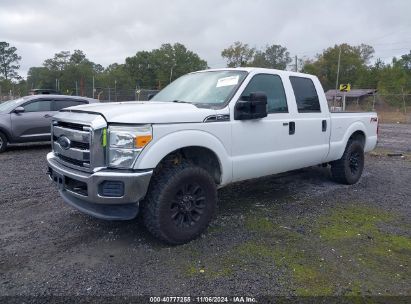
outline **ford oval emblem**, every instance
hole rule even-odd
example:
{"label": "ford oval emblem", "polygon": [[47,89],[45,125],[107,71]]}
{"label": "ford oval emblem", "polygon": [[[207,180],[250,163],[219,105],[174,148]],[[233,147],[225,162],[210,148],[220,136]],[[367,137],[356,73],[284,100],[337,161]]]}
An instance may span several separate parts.
{"label": "ford oval emblem", "polygon": [[58,138],[57,142],[61,147],[62,149],[67,150],[71,147],[71,143],[70,139],[63,135]]}

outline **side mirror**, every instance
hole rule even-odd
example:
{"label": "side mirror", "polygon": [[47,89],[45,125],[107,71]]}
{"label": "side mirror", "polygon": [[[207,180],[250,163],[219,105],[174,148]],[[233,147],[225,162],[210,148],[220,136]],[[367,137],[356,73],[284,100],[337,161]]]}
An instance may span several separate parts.
{"label": "side mirror", "polygon": [[14,113],[19,114],[25,112],[25,111],[24,107],[20,106],[14,109]]}
{"label": "side mirror", "polygon": [[242,97],[236,104],[235,108],[234,119],[237,120],[246,120],[263,118],[267,116],[267,95],[263,92],[253,92],[248,96]]}
{"label": "side mirror", "polygon": [[150,100],[157,94],[153,93],[149,93],[151,94],[148,94],[148,100]]}

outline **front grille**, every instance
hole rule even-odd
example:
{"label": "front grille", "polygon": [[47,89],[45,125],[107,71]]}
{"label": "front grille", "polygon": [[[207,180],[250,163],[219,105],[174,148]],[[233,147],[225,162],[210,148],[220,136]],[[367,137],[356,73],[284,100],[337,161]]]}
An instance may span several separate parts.
{"label": "front grille", "polygon": [[102,143],[106,133],[107,123],[101,115],[88,113],[73,113],[63,111],[55,115],[52,125],[52,143],[53,151],[57,159],[62,165],[78,170],[86,172],[92,172],[97,168],[102,168],[106,166],[106,150]]}
{"label": "front grille", "polygon": [[91,155],[90,150],[92,138],[92,131],[90,126],[73,123],[61,121],[58,121],[53,124],[52,134],[53,132],[53,150],[58,158],[67,165],[71,165],[87,171],[89,170],[91,162]]}
{"label": "front grille", "polygon": [[[77,141],[71,141],[71,146],[72,148],[76,148],[82,150],[90,150],[90,143],[81,142]],[[53,136],[53,141],[57,141],[58,139],[58,137],[54,135]]]}
{"label": "front grille", "polygon": [[87,162],[72,158],[64,156],[64,155],[57,153],[56,152],[57,157],[58,157],[62,160],[67,163],[73,164],[73,165],[81,167],[89,167],[86,165],[90,163],[88,162]]}
{"label": "front grille", "polygon": [[59,122],[56,122],[56,126],[59,126],[70,129],[83,131],[83,128],[84,126],[80,124],[73,123],[61,121],[57,121]]}

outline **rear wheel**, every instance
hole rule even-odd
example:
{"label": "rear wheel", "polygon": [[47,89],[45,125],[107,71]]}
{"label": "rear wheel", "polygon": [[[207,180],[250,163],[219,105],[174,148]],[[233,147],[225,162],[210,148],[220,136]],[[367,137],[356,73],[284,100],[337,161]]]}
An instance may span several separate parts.
{"label": "rear wheel", "polygon": [[7,146],[7,140],[6,136],[2,133],[0,131],[0,153],[4,152],[6,150]]}
{"label": "rear wheel", "polygon": [[335,180],[340,183],[347,184],[353,184],[357,182],[361,177],[364,166],[364,151],[362,143],[358,141],[354,140],[350,140],[347,144],[346,148],[342,157],[338,160],[331,163],[331,169],[332,175]]}
{"label": "rear wheel", "polygon": [[148,230],[156,237],[170,244],[180,244],[188,242],[196,238],[206,229],[214,214],[216,208],[217,198],[217,192],[215,183],[211,176],[202,168],[186,163],[181,163],[180,165],[165,167],[153,177],[149,190],[143,205],[143,221]]}

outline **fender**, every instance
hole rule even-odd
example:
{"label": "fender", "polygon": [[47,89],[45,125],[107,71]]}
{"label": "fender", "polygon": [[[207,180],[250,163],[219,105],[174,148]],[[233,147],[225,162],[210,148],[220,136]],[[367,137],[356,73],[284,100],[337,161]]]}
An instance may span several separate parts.
{"label": "fender", "polygon": [[361,121],[360,122],[359,120],[354,122],[347,128],[341,141],[338,141],[330,142],[330,148],[328,158],[327,156],[327,161],[331,161],[340,159],[342,156],[345,150],[345,148],[351,135],[357,131],[361,131],[364,133],[365,139],[365,144],[367,144],[367,133],[365,124]]}
{"label": "fender", "polygon": [[7,129],[1,126],[0,127],[0,132],[4,134],[5,135],[8,142],[11,143],[12,143],[13,140],[11,135],[7,130]]}
{"label": "fender", "polygon": [[221,170],[221,186],[229,183],[232,179],[232,162],[222,142],[215,136],[207,132],[200,130],[183,130],[170,133],[151,143],[144,149],[134,165],[134,169],[152,169],[156,167],[165,156],[172,152],[182,148],[195,146],[207,148],[215,153],[219,162]]}

